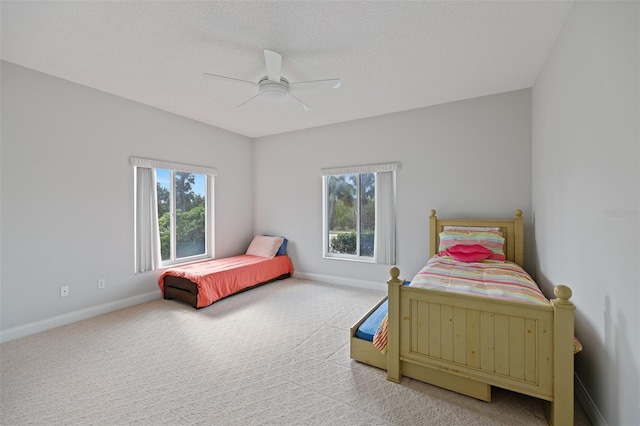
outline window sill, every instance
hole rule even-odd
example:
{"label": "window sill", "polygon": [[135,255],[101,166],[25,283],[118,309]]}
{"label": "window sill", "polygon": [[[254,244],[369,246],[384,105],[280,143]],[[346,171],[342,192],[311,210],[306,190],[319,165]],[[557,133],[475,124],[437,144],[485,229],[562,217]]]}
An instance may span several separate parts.
{"label": "window sill", "polygon": [[376,264],[375,260],[373,258],[355,257],[351,257],[333,256],[325,254],[323,257],[325,259],[334,260],[345,261],[363,263]]}
{"label": "window sill", "polygon": [[174,267],[182,266],[201,262],[215,259],[214,257],[210,257],[206,256],[208,257],[199,257],[187,260],[187,261],[180,262],[176,262],[164,264],[158,269],[166,269]]}

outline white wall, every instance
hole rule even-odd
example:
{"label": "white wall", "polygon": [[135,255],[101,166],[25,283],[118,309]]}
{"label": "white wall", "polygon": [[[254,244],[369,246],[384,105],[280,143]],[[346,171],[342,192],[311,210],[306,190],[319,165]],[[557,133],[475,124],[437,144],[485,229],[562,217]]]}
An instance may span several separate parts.
{"label": "white wall", "polygon": [[596,424],[623,425],[640,425],[640,215],[639,85],[640,9],[638,2],[576,2],[533,88],[533,200],[538,283],[548,292],[558,283],[572,286],[576,308],[576,333],[584,345],[584,351],[575,357],[579,393],[585,391],[592,400],[584,404]]}
{"label": "white wall", "polygon": [[[133,271],[133,170],[128,161],[130,155],[149,158],[216,167],[219,174],[215,181],[216,223],[216,255],[226,256],[243,252],[251,239],[253,199],[252,141],[248,138],[11,64],[2,61],[2,134],[1,181],[2,185],[1,242],[1,330],[5,332],[59,316],[78,318],[70,314],[123,300],[139,301],[141,297],[161,297],[157,282],[158,272],[135,275]],[[70,285],[70,297],[60,298],[58,288],[63,285]],[[96,279],[106,279],[106,289],[97,291]]]}
{"label": "white wall", "polygon": [[490,96],[257,139],[255,143],[255,207],[254,228],[257,233],[265,232],[284,235],[290,239],[289,251],[298,274],[328,281],[386,288],[389,266],[326,259],[322,259],[322,202],[320,168],[371,164],[398,161],[401,167],[397,174],[398,264],[404,278],[411,279],[428,258],[428,218],[430,209],[436,209],[441,217],[478,217],[511,218],[515,209],[523,209],[528,224],[531,219],[531,104],[530,89]]}

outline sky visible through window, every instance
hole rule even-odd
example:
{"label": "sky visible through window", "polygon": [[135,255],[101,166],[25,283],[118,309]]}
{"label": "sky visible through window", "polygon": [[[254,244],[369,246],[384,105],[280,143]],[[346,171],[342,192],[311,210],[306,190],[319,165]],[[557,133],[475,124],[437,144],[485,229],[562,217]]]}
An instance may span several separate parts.
{"label": "sky visible through window", "polygon": [[[163,169],[156,169],[156,175],[157,183],[162,187],[169,189],[170,187],[170,183],[171,171]],[[195,182],[192,188],[193,192],[197,195],[205,196],[205,175],[199,174],[194,174],[195,178]]]}

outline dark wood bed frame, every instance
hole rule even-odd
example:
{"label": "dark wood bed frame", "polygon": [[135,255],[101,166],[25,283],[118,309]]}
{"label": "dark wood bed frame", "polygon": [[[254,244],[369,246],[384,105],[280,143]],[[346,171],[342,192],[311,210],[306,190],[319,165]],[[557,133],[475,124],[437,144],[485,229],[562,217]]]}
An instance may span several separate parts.
{"label": "dark wood bed frame", "polygon": [[[164,299],[169,300],[174,299],[186,302],[194,308],[199,309],[197,306],[198,298],[198,289],[197,284],[185,278],[172,276],[164,276]],[[292,274],[287,273],[267,281],[259,283],[241,290],[233,294],[237,294],[274,281],[289,278]]]}

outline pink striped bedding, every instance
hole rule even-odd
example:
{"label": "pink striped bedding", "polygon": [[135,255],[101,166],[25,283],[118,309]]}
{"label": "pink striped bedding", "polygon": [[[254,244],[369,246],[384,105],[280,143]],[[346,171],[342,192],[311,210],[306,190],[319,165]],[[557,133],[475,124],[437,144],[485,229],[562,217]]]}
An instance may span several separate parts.
{"label": "pink striped bedding", "polygon": [[449,257],[433,256],[412,280],[410,286],[415,287],[421,287],[451,292],[529,303],[548,305],[550,304],[531,277],[517,263],[486,260],[482,262],[473,262],[469,263],[457,261]]}
{"label": "pink striped bedding", "polygon": [[[470,295],[544,305],[551,305],[531,277],[518,265],[511,262],[486,260],[482,262],[461,262],[448,257],[441,257],[436,255],[430,259],[424,267],[418,272],[409,285],[413,287],[419,287]],[[374,346],[385,353],[387,342],[387,325],[388,317],[385,316],[373,340]]]}

